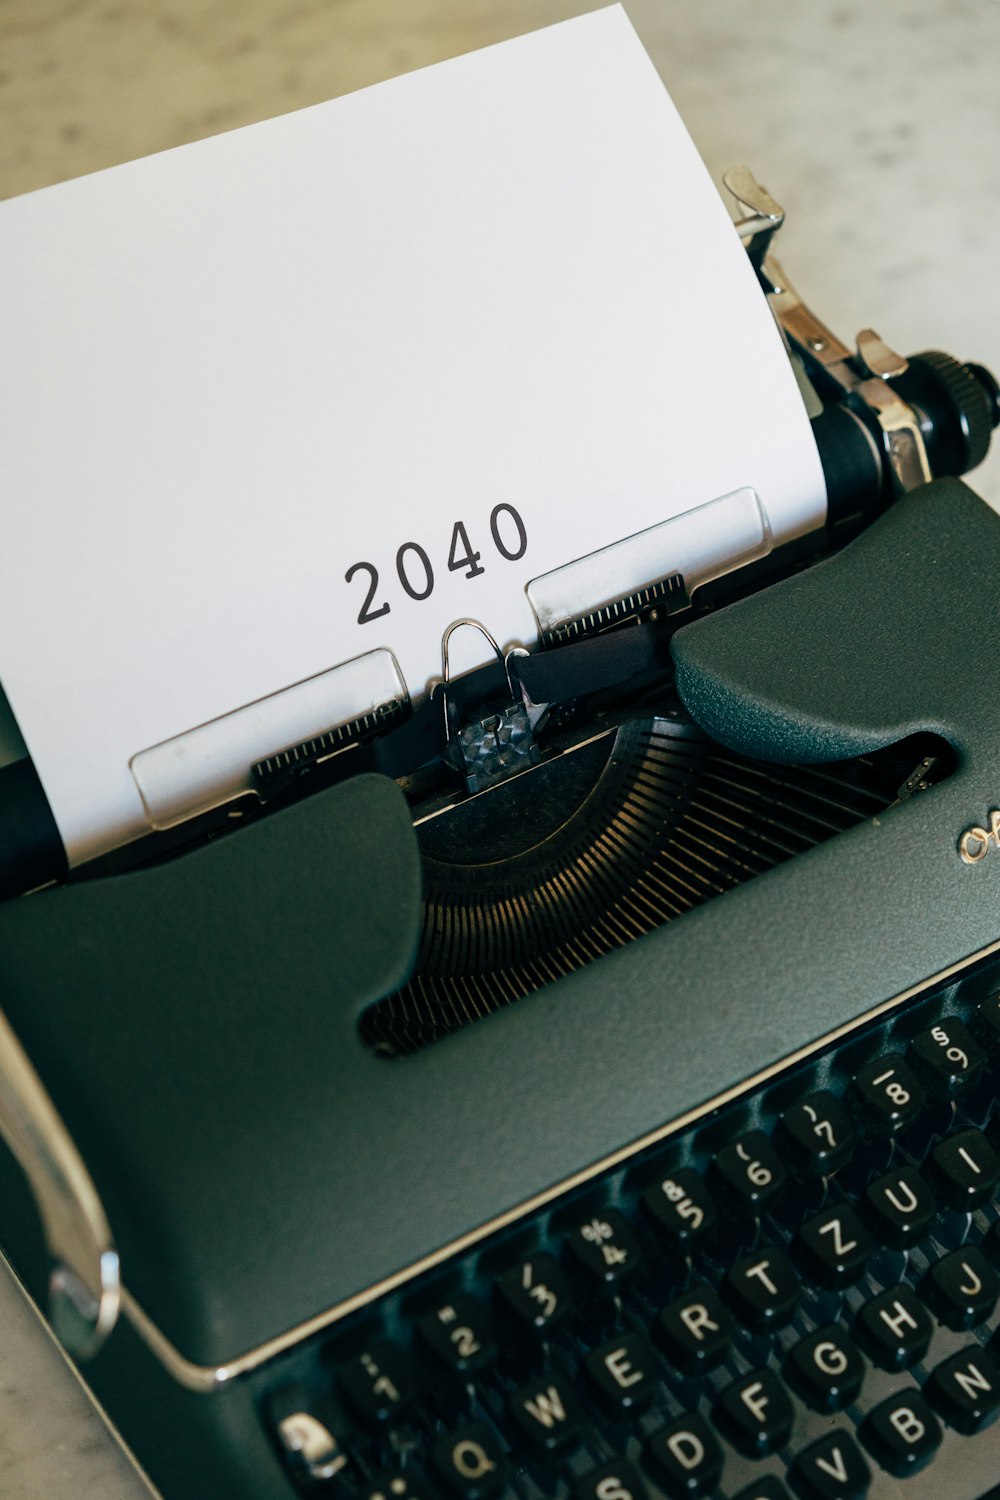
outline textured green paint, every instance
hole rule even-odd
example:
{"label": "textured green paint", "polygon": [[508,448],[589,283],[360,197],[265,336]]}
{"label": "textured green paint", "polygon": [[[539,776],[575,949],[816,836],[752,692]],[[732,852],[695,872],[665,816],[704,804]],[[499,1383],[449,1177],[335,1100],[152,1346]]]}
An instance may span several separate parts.
{"label": "textured green paint", "polygon": [[[63,1111],[106,1200],[130,1290],[189,1359],[222,1361],[322,1310],[650,1131],[1000,937],[1000,853],[971,868],[958,859],[957,839],[1000,801],[1000,522],[959,483],[942,483],[904,502],[834,561],[678,636],[678,660],[722,734],[741,735],[753,753],[830,749],[837,734],[868,745],[922,726],[935,728],[961,750],[959,768],[946,782],[710,903],[414,1057],[391,1063],[370,1056],[357,1039],[357,1015],[404,973],[418,921],[416,849],[402,800],[390,784],[368,779],[312,800],[160,870],[17,901],[0,912],[0,981],[5,1007]],[[748,678],[766,706],[752,708]]]}

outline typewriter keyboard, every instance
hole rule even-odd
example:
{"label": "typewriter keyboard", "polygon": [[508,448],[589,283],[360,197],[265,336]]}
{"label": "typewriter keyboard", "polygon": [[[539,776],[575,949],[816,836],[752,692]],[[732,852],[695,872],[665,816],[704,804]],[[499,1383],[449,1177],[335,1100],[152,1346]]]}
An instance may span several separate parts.
{"label": "typewriter keyboard", "polygon": [[594,1181],[329,1330],[271,1367],[261,1393],[262,1413],[295,1487],[344,1500],[649,1500],[704,1496],[717,1500],[860,1500],[866,1496],[970,1500],[1000,1492],[1000,1370],[1000,990],[981,985],[947,988],[900,1009]]}

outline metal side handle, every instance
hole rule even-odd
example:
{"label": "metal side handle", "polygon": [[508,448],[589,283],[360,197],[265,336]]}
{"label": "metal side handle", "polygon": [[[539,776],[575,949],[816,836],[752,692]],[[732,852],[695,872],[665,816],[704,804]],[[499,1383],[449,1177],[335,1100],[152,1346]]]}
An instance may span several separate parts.
{"label": "metal side handle", "polygon": [[60,1342],[76,1358],[89,1358],[100,1348],[117,1320],[120,1300],[119,1262],[103,1207],[83,1161],[41,1081],[4,1015],[0,1012],[0,1134],[26,1174],[36,1202],[53,1265],[49,1283],[49,1318]]}

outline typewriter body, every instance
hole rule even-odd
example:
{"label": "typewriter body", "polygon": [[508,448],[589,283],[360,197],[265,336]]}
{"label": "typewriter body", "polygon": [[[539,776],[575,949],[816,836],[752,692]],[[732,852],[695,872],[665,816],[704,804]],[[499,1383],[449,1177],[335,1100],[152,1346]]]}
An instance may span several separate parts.
{"label": "typewriter body", "polygon": [[830,525],[798,547],[695,592],[676,574],[636,596],[580,611],[537,652],[449,681],[423,709],[276,768],[234,832],[196,827],[0,908],[4,1249],[116,1426],[166,1500],[272,1500],[301,1493],[355,1500],[655,1500],[678,1496],[981,1499],[1000,1481],[1000,943],[1000,520],[958,477],[982,458],[1000,410],[990,375],[934,353],[903,361],[870,332],[848,349],[801,304],[772,256],[779,208],[741,173],[742,236],[803,375],[830,492]]}

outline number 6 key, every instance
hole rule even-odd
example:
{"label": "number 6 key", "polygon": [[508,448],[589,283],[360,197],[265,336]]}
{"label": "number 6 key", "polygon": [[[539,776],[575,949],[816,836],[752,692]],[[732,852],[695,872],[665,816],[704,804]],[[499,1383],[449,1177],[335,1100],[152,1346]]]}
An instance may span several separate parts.
{"label": "number 6 key", "polygon": [[715,1157],[712,1166],[713,1176],[739,1209],[756,1215],[766,1212],[784,1190],[786,1171],[770,1139],[762,1130],[752,1130],[722,1148]]}

